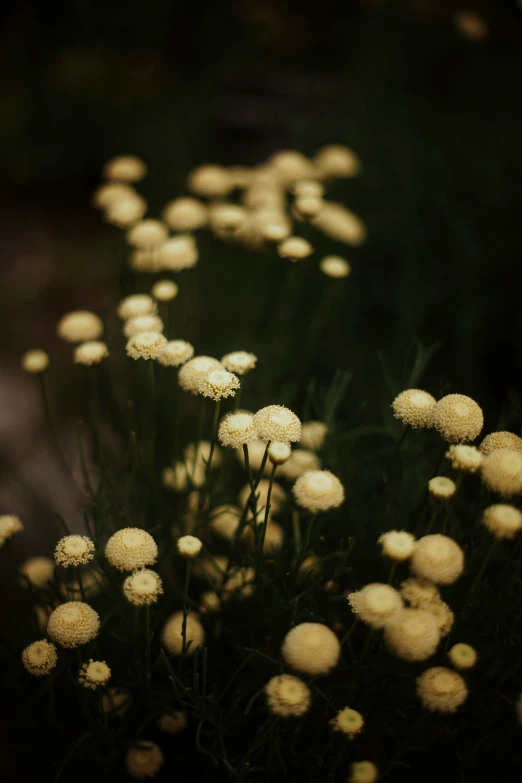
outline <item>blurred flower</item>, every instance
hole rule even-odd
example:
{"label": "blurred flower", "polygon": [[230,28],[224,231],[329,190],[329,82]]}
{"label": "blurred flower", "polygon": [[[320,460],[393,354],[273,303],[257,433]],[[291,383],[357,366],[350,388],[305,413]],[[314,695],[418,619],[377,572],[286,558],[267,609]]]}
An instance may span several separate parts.
{"label": "blurred flower", "polygon": [[58,336],[64,340],[71,343],[79,343],[91,340],[96,340],[103,332],[103,324],[100,318],[92,312],[86,311],[73,311],[62,317],[58,324],[57,328]]}
{"label": "blurred flower", "polygon": [[504,497],[509,497],[522,493],[522,453],[509,449],[498,449],[490,453],[483,459],[481,467],[481,476],[484,483],[491,491],[495,492]]}
{"label": "blurred flower", "polygon": [[432,667],[424,672],[417,680],[417,694],[425,707],[431,712],[454,713],[464,702],[468,695],[467,687],[461,675],[444,667]]}
{"label": "blurred flower", "polygon": [[22,358],[21,363],[23,369],[30,374],[41,374],[46,370],[49,364],[49,356],[44,350],[35,349],[25,353]]}
{"label": "blurred flower", "polygon": [[75,346],[73,359],[75,363],[90,366],[99,363],[110,354],[107,345],[103,342],[94,340],[85,342],[76,347]]}
{"label": "blurred flower", "polygon": [[164,220],[174,231],[189,232],[201,228],[207,224],[208,216],[208,209],[206,205],[196,199],[188,197],[178,198],[168,203],[163,210],[162,216]]}
{"label": "blurred flower", "polygon": [[298,505],[313,512],[324,511],[340,506],[344,501],[344,489],[338,478],[332,472],[325,470],[312,470],[306,472],[296,480],[292,490],[295,498]]}
{"label": "blurred flower", "polygon": [[478,657],[474,648],[467,644],[463,643],[456,643],[448,652],[448,657],[455,668],[461,670],[465,670],[473,667],[476,663]]}
{"label": "blurred flower", "polygon": [[141,780],[148,778],[155,778],[164,762],[164,757],[162,751],[155,743],[147,741],[140,740],[139,745],[133,747],[128,750],[125,760],[125,764],[128,774],[132,777]]}
{"label": "blurred flower", "polygon": [[272,677],[265,686],[265,691],[267,699],[267,706],[272,714],[282,717],[299,717],[306,713],[309,709],[311,701],[311,692],[307,685],[298,678],[292,675],[286,674]]}
{"label": "blurred flower", "polygon": [[[169,653],[176,656],[181,656],[183,649],[183,639],[182,635],[183,617],[183,611],[178,611],[171,615],[167,620],[163,628],[161,637],[163,645]],[[205,639],[205,632],[196,614],[192,612],[187,615],[186,622],[186,642],[185,655],[193,655],[197,648],[203,646]]]}
{"label": "blurred flower", "polygon": [[464,554],[460,546],[452,539],[446,536],[438,534],[424,536],[416,541],[411,561],[411,569],[416,576],[438,584],[452,584],[462,575],[464,568]]}
{"label": "blurred flower", "polygon": [[162,350],[167,343],[166,339],[160,332],[154,331],[142,332],[130,338],[127,343],[126,348],[127,354],[133,359],[143,359],[148,360],[153,359],[157,359]]}
{"label": "blurred flower", "polygon": [[111,180],[116,180],[124,182],[133,182],[138,181],[144,178],[147,172],[147,167],[143,160],[133,155],[116,156],[109,160],[105,165],[102,173],[105,178]]}
{"label": "blurred flower", "polygon": [[372,583],[355,592],[349,593],[348,600],[352,609],[361,621],[375,628],[382,628],[403,609],[403,602],[399,592],[389,585],[378,583]]}
{"label": "blurred flower", "polygon": [[314,676],[327,674],[337,665],[340,655],[340,644],[337,637],[330,628],[323,624],[310,622],[306,622],[294,626],[285,636],[281,649],[281,655],[287,665],[299,672]]}
{"label": "blurred flower", "polygon": [[432,614],[422,609],[404,609],[384,627],[384,636],[386,644],[392,653],[396,656],[410,662],[424,660],[433,655],[440,641],[440,636],[436,621]]}

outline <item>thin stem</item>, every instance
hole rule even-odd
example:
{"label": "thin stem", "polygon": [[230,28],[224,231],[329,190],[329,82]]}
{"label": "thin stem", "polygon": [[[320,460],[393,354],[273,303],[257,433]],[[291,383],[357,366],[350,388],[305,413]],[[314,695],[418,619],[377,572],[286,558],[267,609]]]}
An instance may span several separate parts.
{"label": "thin stem", "polygon": [[149,471],[149,475],[152,481],[154,480],[155,472],[156,427],[156,394],[155,371],[155,363],[152,359],[145,362],[146,370],[146,382],[147,386],[146,393],[150,419],[146,428],[146,433],[148,429],[148,436],[147,440],[149,445],[148,463]]}
{"label": "thin stem", "polygon": [[238,410],[240,407],[241,397],[242,387],[240,387],[237,391],[234,400],[234,410]]}
{"label": "thin stem", "polygon": [[[204,428],[205,424],[206,412],[206,401],[203,399],[201,404],[199,416],[197,438],[195,445],[194,453],[194,457],[192,467],[192,475],[193,477],[196,468],[200,444],[203,439]],[[187,473],[188,475],[188,468]]]}
{"label": "thin stem", "polygon": [[300,527],[299,514],[297,510],[292,510],[292,525],[293,533],[296,555],[298,555],[301,549],[301,532]]}
{"label": "thin stem", "polygon": [[151,644],[150,621],[150,606],[146,604],[145,609],[145,615],[146,657],[146,674],[147,680],[151,680]]}
{"label": "thin stem", "polygon": [[208,503],[210,499],[211,485],[212,460],[216,443],[221,404],[221,400],[218,400],[215,405],[214,414],[212,425],[211,440],[209,457],[206,469],[205,489],[200,498],[200,508],[204,505],[205,501]]}
{"label": "thin stem", "polygon": [[303,549],[304,554],[308,549],[310,544],[312,529],[317,518],[317,512],[311,516],[311,517],[308,523],[306,531]]}
{"label": "thin stem", "polygon": [[[260,530],[256,567],[256,580],[260,574],[261,567],[263,556],[265,538],[271,504],[271,497],[274,478],[277,467],[277,464],[273,463],[269,481],[264,518],[261,531]],[[256,533],[257,531],[257,520],[255,521],[256,527]]]}
{"label": "thin stem", "polygon": [[184,657],[186,652],[186,631],[188,611],[188,593],[192,562],[189,558],[186,564],[185,580],[183,596],[183,610],[182,633],[182,657]]}
{"label": "thin stem", "polygon": [[400,437],[397,442],[393,454],[394,459],[399,452],[411,428],[407,425],[405,425],[402,432]]}
{"label": "thin stem", "polygon": [[497,549],[499,544],[498,539],[494,539],[488,551],[480,569],[468,593],[465,604],[467,603],[476,589],[492,556]]}
{"label": "thin stem", "polygon": [[81,566],[76,566],[76,572],[79,589],[80,594],[82,602],[86,603],[85,602],[85,595],[81,571]]}
{"label": "thin stem", "polygon": [[463,480],[464,473],[460,471],[456,478],[455,483],[455,491],[449,501],[447,505],[446,512],[443,524],[443,533],[447,533],[446,532],[455,503],[456,497],[458,493]]}
{"label": "thin stem", "polygon": [[48,431],[52,446],[57,458],[65,472],[71,475],[71,471],[60,448],[52,415],[49,401],[45,379],[45,373],[41,373],[37,375],[41,394],[42,406],[44,410],[44,414]]}
{"label": "thin stem", "polygon": [[393,584],[394,579],[398,566],[398,562],[394,561],[391,566],[389,573],[388,580],[388,584]]}
{"label": "thin stem", "polygon": [[243,444],[243,451],[245,466],[248,476],[249,483],[251,490],[251,494],[255,493],[255,488],[253,476],[250,463],[249,456],[248,444]]}

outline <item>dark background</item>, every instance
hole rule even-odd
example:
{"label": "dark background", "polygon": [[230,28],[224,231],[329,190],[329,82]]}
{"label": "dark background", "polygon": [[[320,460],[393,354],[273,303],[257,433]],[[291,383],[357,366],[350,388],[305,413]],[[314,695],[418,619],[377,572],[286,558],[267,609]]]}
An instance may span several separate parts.
{"label": "dark background", "polygon": [[[44,347],[52,356],[58,405],[72,408],[70,351],[55,338],[56,321],[64,312],[77,308],[103,310],[117,301],[115,230],[104,224],[89,203],[103,164],[112,155],[130,153],[144,157],[150,174],[138,187],[150,203],[150,216],[156,215],[168,199],[186,193],[185,178],[192,167],[203,162],[255,165],[280,148],[295,148],[311,156],[323,143],[345,143],[361,157],[363,168],[359,177],[335,184],[330,197],[348,204],[368,225],[368,241],[359,248],[344,250],[353,267],[343,306],[330,321],[313,373],[325,385],[338,367],[352,371],[350,426],[381,423],[381,404],[388,408],[394,392],[385,383],[378,354],[382,354],[400,390],[407,375],[412,340],[439,346],[420,384],[436,396],[449,391],[471,395],[484,407],[487,433],[501,426],[520,431],[518,396],[522,390],[520,293],[522,173],[522,12],[515,2],[469,2],[488,25],[488,37],[476,42],[456,31],[453,18],[460,4],[449,2],[256,1],[175,3],[161,0],[126,2],[33,2],[3,4],[0,39],[0,172],[3,188],[0,222],[0,315],[3,338],[0,342],[0,513],[20,513],[27,525],[23,541],[12,542],[16,559],[50,553],[57,534],[56,509],[75,524],[79,511],[44,443],[37,389],[18,368],[20,355],[31,347]],[[197,352],[220,355],[234,349],[256,350],[265,368],[279,351],[278,340],[241,320],[255,295],[259,256],[207,241],[198,270],[201,292],[192,334],[179,335],[195,341]],[[315,301],[313,270],[293,303],[296,341]],[[279,402],[293,402],[284,380],[299,367],[299,344],[286,352]],[[74,436],[63,432],[64,450],[74,452]]]}

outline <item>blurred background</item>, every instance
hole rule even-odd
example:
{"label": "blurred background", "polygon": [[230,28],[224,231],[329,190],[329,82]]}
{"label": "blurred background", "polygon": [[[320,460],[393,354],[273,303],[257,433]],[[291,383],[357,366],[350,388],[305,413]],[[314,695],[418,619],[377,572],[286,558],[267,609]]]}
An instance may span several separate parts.
{"label": "blurred background", "polygon": [[[40,346],[54,357],[55,405],[71,405],[70,355],[55,337],[56,321],[65,312],[78,307],[102,310],[118,300],[115,233],[90,205],[103,163],[113,155],[131,153],[146,159],[150,173],[140,187],[156,217],[166,200],[186,193],[186,174],[200,162],[256,165],[280,148],[295,148],[310,156],[324,143],[342,143],[354,149],[364,164],[360,176],[337,183],[331,195],[362,217],[368,227],[367,243],[346,253],[353,270],[340,308],[330,320],[312,375],[327,384],[337,368],[352,372],[351,422],[379,423],[381,403],[389,407],[391,391],[384,386],[380,352],[401,388],[413,339],[437,348],[422,384],[435,395],[454,391],[474,396],[485,409],[487,432],[502,424],[518,431],[522,329],[520,295],[522,172],[520,87],[522,72],[522,9],[514,0],[459,3],[427,0],[410,2],[255,0],[179,3],[166,0],[15,2],[5,0],[1,24],[0,165],[3,188],[0,234],[2,344],[0,386],[0,498],[3,510],[41,520],[25,539],[37,552],[45,548],[56,509],[68,518],[77,514],[76,499],[70,498],[45,443],[37,387],[18,367],[21,353]],[[206,279],[197,270],[199,298],[191,334],[179,335],[195,341],[197,352],[220,354],[233,349],[255,350],[268,363],[278,353],[277,339],[263,340],[263,329],[251,333],[244,320],[255,288],[257,255],[211,244],[202,248],[201,267],[212,272]],[[307,339],[297,324],[306,322],[314,294],[312,278],[295,296],[293,328],[297,339]],[[283,356],[287,377],[298,363],[298,343]],[[279,402],[292,402],[295,394],[285,389],[283,372]]]}

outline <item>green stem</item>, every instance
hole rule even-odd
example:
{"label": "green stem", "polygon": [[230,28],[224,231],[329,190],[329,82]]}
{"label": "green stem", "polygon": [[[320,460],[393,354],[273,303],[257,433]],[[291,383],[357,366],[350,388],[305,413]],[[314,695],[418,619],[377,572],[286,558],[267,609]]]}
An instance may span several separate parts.
{"label": "green stem", "polygon": [[445,517],[444,519],[442,532],[445,534],[447,529],[454,506],[457,495],[463,480],[464,473],[460,471],[456,478],[455,483],[456,487],[453,495],[450,499],[447,505]]}
{"label": "green stem", "polygon": [[431,531],[432,530],[438,515],[439,507],[437,504],[433,504],[433,507],[430,521],[426,530],[423,535],[428,535]]}
{"label": "green stem", "polygon": [[184,657],[186,652],[186,631],[188,611],[188,593],[192,562],[189,558],[186,564],[185,580],[183,596],[183,610],[182,633],[182,657]]}
{"label": "green stem", "polygon": [[[271,504],[271,497],[274,478],[277,467],[277,464],[273,463],[269,481],[264,517],[261,530],[259,535],[255,537],[259,539],[256,566],[256,580],[259,578],[263,559],[264,545]],[[257,535],[257,520],[255,520],[256,530]]]}
{"label": "green stem", "polygon": [[301,549],[301,534],[299,516],[299,514],[295,509],[292,513],[292,526],[293,530],[294,542],[297,557]]}
{"label": "green stem", "polygon": [[393,584],[394,579],[398,566],[398,562],[394,561],[391,566],[389,573],[388,580],[388,584]]}
{"label": "green stem", "polygon": [[81,566],[76,566],[76,572],[79,589],[80,594],[82,602],[86,603],[85,602],[85,595],[81,571]]}
{"label": "green stem", "polygon": [[247,472],[249,483],[251,490],[251,494],[255,494],[255,486],[250,463],[249,456],[248,444],[243,444],[243,452],[244,458],[245,468]]}
{"label": "green stem", "polygon": [[237,391],[234,400],[234,410],[238,410],[240,407],[241,397],[242,387],[240,387]]}
{"label": "green stem", "polygon": [[206,469],[205,489],[200,498],[200,508],[204,507],[205,501],[209,504],[211,488],[212,460],[216,444],[221,404],[221,400],[218,400],[215,405],[214,414],[212,425],[211,440],[209,457]]}
{"label": "green stem", "polygon": [[308,523],[305,536],[304,544],[303,548],[302,553],[306,554],[308,550],[310,544],[312,529],[317,518],[317,512],[311,516],[311,517]]}
{"label": "green stem", "polygon": [[411,428],[407,425],[405,425],[402,432],[400,437],[397,442],[393,454],[394,459],[399,452]]}
{"label": "green stem", "polygon": [[[203,398],[201,405],[198,424],[197,440],[196,441],[194,451],[194,457],[192,467],[192,475],[193,477],[196,468],[200,444],[203,439],[204,430],[206,414],[206,402]],[[187,474],[189,474],[189,471],[187,467]]]}
{"label": "green stem", "polygon": [[468,602],[475,591],[493,554],[497,550],[499,543],[498,539],[494,539],[488,551],[480,569],[469,591],[466,600],[466,604]]}
{"label": "green stem", "polygon": [[154,484],[155,472],[156,428],[157,430],[156,412],[156,394],[155,371],[155,363],[152,359],[145,362],[146,372],[146,395],[147,399],[146,408],[149,412],[149,420],[146,424],[146,433],[148,445],[148,467],[150,480]]}
{"label": "green stem", "polygon": [[145,609],[145,619],[146,653],[146,674],[147,680],[151,680],[151,644],[150,621],[150,606],[146,604]]}
{"label": "green stem", "polygon": [[52,448],[63,469],[71,476],[71,471],[60,448],[52,415],[49,401],[45,379],[45,373],[38,374],[38,379],[41,395],[42,404],[48,432],[50,439]]}

